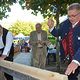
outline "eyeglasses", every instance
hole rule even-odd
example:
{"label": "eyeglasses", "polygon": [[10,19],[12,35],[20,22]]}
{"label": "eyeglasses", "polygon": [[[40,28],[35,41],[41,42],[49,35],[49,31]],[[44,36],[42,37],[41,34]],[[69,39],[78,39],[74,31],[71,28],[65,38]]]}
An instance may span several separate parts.
{"label": "eyeglasses", "polygon": [[68,15],[68,18],[73,18],[76,17],[79,13],[80,15],[80,12],[79,12],[75,15]]}

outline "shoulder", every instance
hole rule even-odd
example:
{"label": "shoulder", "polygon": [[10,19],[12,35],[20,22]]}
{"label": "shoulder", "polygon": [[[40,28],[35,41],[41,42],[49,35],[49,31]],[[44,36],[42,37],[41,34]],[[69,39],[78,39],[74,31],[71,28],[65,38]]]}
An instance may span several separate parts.
{"label": "shoulder", "polygon": [[37,31],[33,31],[30,33],[35,33]]}
{"label": "shoulder", "polygon": [[37,32],[36,31],[33,31],[29,34],[33,34]]}
{"label": "shoulder", "polygon": [[3,36],[6,36],[8,34],[8,30],[4,28],[3,29]]}
{"label": "shoulder", "polygon": [[67,28],[68,28],[72,25],[69,19],[65,20],[60,26],[60,28],[64,28],[62,29]]}
{"label": "shoulder", "polygon": [[9,31],[8,30],[8,34],[12,34],[11,35],[13,34]]}
{"label": "shoulder", "polygon": [[68,19],[63,22],[63,23],[69,25],[67,24],[71,24],[70,20]]}
{"label": "shoulder", "polygon": [[42,30],[42,33],[48,33],[44,30]]}
{"label": "shoulder", "polygon": [[4,32],[8,32],[8,30],[4,28],[3,29]]}
{"label": "shoulder", "polygon": [[3,28],[3,32],[7,33],[12,34],[11,31],[7,30],[8,29]]}

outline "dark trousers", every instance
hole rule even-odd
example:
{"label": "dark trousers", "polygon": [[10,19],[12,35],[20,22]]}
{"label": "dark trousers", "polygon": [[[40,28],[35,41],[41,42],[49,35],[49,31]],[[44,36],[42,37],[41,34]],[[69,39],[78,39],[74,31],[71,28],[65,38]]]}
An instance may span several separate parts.
{"label": "dark trousers", "polygon": [[[78,75],[80,71],[80,67],[78,67],[73,75],[72,73],[68,76],[68,80],[78,80]],[[71,62],[71,58],[69,61],[69,65]]]}
{"label": "dark trousers", "polygon": [[[3,60],[5,60],[13,62],[14,51],[13,42],[10,50],[9,56],[8,56]],[[10,75],[6,73],[4,73],[4,75],[6,79],[7,80],[13,80],[13,76]],[[0,49],[2,52],[3,53],[4,48],[2,49]],[[2,55],[1,53],[0,58]],[[4,41],[3,40],[3,42],[4,42]],[[4,45],[5,45],[5,44],[4,43]]]}
{"label": "dark trousers", "polygon": [[79,69],[80,68],[76,69],[75,73],[68,76],[68,80],[78,80],[78,78],[77,78],[79,73]]}
{"label": "dark trousers", "polygon": [[13,76],[12,76],[8,74],[4,73],[4,75],[6,79],[7,80],[13,80]]}
{"label": "dark trousers", "polygon": [[[4,75],[6,79],[7,80],[13,80],[13,76],[10,75],[6,73],[4,73]],[[7,57],[6,56],[5,60],[13,62],[13,58]]]}

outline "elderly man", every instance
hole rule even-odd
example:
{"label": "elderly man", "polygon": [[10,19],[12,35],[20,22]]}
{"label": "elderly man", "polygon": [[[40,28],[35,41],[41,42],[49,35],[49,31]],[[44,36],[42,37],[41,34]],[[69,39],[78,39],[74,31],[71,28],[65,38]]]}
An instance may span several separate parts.
{"label": "elderly man", "polygon": [[36,31],[32,31],[30,34],[30,41],[29,42],[31,46],[32,44],[32,56],[33,66],[36,67],[44,69],[45,67],[46,62],[47,48],[47,39],[48,41],[47,36],[47,32],[43,30],[42,29],[41,27],[43,26],[39,23],[37,23],[35,27],[36,27]]}
{"label": "elderly man", "polygon": [[[13,37],[11,32],[4,28],[0,25],[0,60],[4,60],[4,59],[9,61],[13,61],[14,52],[14,48],[12,43],[13,41]],[[13,77],[12,76],[5,73],[6,74],[4,74],[7,80],[13,80]]]}
{"label": "elderly man", "polygon": [[80,4],[78,3],[75,3],[71,4],[68,8],[68,18],[59,29],[56,29],[53,25],[54,21],[53,20],[49,20],[48,23],[49,28],[52,35],[57,36],[55,37],[61,36],[60,49],[61,55],[63,60],[64,59],[65,59],[67,55],[68,54],[69,54],[70,60],[70,64],[69,64],[65,73],[67,75],[68,75],[69,80],[78,80],[77,77],[79,72],[80,60]]}

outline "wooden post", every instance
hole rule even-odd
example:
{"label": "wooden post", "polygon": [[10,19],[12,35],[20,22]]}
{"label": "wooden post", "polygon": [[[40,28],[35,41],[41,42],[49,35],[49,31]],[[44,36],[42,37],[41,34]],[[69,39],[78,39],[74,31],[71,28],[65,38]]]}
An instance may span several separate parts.
{"label": "wooden post", "polygon": [[42,80],[68,80],[67,76],[65,75],[60,74],[56,72],[52,72],[50,71],[44,70],[37,68],[33,67],[20,64],[16,63],[3,60],[1,61],[0,62],[0,67],[2,67],[13,71],[14,74],[14,71],[24,75],[36,78]]}

